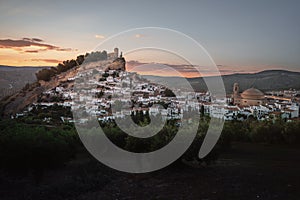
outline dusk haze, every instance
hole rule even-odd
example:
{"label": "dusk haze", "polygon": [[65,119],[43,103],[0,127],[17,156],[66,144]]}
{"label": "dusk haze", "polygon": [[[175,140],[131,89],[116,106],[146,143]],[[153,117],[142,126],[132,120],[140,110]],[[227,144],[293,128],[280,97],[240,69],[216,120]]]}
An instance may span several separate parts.
{"label": "dusk haze", "polygon": [[300,198],[300,1],[259,0],[249,1],[228,0],[224,1],[210,0],[127,0],[88,0],[84,1],[74,0],[0,0],[0,200],[155,200],[296,200]]}

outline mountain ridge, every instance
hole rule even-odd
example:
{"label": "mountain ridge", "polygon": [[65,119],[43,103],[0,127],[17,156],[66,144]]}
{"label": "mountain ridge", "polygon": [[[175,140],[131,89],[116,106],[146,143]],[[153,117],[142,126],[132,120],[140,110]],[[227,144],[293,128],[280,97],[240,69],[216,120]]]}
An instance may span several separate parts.
{"label": "mountain ridge", "polygon": [[[281,90],[293,88],[294,89],[300,89],[300,72],[291,71],[285,70],[264,70],[264,71],[253,73],[239,73],[224,75],[221,76],[223,80],[226,92],[229,93],[232,91],[233,84],[237,82],[240,86],[240,90],[244,90],[248,88],[253,87],[257,88],[263,91],[276,90]],[[198,77],[186,78],[190,83],[194,89],[194,90],[199,91],[203,91],[207,90],[207,88],[204,79],[215,79],[219,76],[209,76],[207,77]],[[177,80],[183,77],[168,77],[147,75],[144,77],[146,77],[153,81],[162,80],[169,81],[175,86],[181,82]]]}
{"label": "mountain ridge", "polygon": [[0,65],[0,70],[19,70],[34,69],[40,69],[45,68],[49,68],[52,66],[14,66],[4,65]]}

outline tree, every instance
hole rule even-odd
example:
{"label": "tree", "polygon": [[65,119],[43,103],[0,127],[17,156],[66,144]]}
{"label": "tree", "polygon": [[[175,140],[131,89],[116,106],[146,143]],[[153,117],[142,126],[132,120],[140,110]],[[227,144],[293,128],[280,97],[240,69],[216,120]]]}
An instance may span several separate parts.
{"label": "tree", "polygon": [[105,51],[98,51],[94,52],[88,53],[85,55],[85,58],[86,62],[92,62],[104,60],[107,60],[107,52]]}
{"label": "tree", "polygon": [[164,93],[166,97],[176,97],[176,96],[173,92],[173,91],[167,88],[166,89]]}
{"label": "tree", "polygon": [[76,62],[79,64],[77,65],[81,65],[84,61],[84,55],[79,55],[78,57],[77,55]]}
{"label": "tree", "polygon": [[32,172],[37,183],[40,182],[46,169],[54,169],[63,166],[68,161],[74,158],[76,151],[75,147],[79,144],[79,140],[75,131],[74,128],[67,128],[55,127],[55,129],[49,129],[43,126],[31,126],[27,124],[17,123],[13,121],[0,122],[0,168],[11,172],[28,174],[28,172]]}
{"label": "tree", "polygon": [[204,105],[201,105],[200,109],[200,113],[203,118],[204,115]]}
{"label": "tree", "polygon": [[51,77],[55,75],[55,71],[52,69],[43,69],[41,70],[36,73],[36,76],[37,80],[41,80],[48,81],[52,78]]}
{"label": "tree", "polygon": [[114,103],[113,107],[116,112],[118,112],[122,110],[122,105],[123,107],[122,101],[118,100],[117,99]]}

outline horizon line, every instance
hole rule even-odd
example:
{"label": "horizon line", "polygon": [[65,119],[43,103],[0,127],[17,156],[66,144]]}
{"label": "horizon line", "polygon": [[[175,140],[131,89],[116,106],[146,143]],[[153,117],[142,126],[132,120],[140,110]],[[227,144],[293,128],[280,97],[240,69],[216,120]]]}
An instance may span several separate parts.
{"label": "horizon line", "polygon": [[[249,74],[256,74],[269,71],[283,71],[295,73],[300,73],[300,71],[294,71],[283,69],[279,69],[273,68],[275,69],[269,69],[253,72],[236,72],[225,74],[221,74],[221,76],[233,75],[242,74],[242,75]],[[186,78],[194,78],[211,77],[215,77],[219,75],[198,76],[191,77],[183,76],[177,76],[157,75],[141,74],[139,75],[146,76],[153,76],[160,77],[177,78],[183,77]],[[0,63],[0,69],[1,67],[18,68],[42,68],[57,67],[55,66],[19,66],[1,65]],[[133,71],[127,71],[130,72],[135,72]],[[137,71],[136,73],[138,73]]]}

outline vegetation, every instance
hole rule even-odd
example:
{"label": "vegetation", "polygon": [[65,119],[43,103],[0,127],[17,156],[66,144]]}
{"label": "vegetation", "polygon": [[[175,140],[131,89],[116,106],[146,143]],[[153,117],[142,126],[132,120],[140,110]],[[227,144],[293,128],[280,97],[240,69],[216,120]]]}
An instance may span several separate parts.
{"label": "vegetation", "polygon": [[86,61],[87,62],[93,62],[97,61],[106,60],[107,58],[107,53],[104,49],[104,51],[100,52],[102,51],[99,51],[88,53],[85,55]]}
{"label": "vegetation", "polygon": [[[71,116],[70,109],[62,109],[61,106],[55,105],[50,108],[36,107],[26,117],[10,120],[0,121],[0,168],[9,171],[16,171],[19,173],[32,173],[38,182],[39,182],[45,170],[61,167],[74,158],[77,152],[82,146],[76,132],[73,124],[64,123],[60,120],[60,116]],[[208,164],[216,160],[221,152],[225,151],[231,147],[231,143],[237,141],[253,143],[283,144],[296,145],[300,145],[300,121],[285,122],[281,120],[267,121],[245,120],[247,121],[229,121],[225,122],[221,137],[212,152],[203,159],[198,159],[198,153],[208,128],[210,119],[209,117],[201,117],[199,127],[195,138],[192,144],[189,148],[175,164],[184,161],[195,161],[199,164],[204,162]],[[149,138],[139,138],[128,135],[121,130],[114,121],[104,123],[99,122],[106,136],[116,145],[126,150],[133,152],[150,152],[161,148],[169,143],[175,136],[180,126],[177,120],[169,120],[162,129],[156,135]],[[131,116],[135,123],[144,126],[150,123],[149,113],[138,112]],[[49,124],[43,119],[51,117],[51,123]],[[91,132],[87,130],[87,135]]]}
{"label": "vegetation", "polygon": [[293,145],[300,144],[300,121],[296,121],[286,122],[280,119],[272,121],[265,121],[247,120],[242,122],[238,121],[232,121],[226,122],[222,133],[222,137],[226,137],[232,141],[239,141],[256,143],[279,144],[288,144]]}
{"label": "vegetation", "polygon": [[43,69],[37,72],[36,75],[36,76],[38,80],[49,81],[53,75],[54,76],[56,74],[56,70],[55,70],[52,68],[48,69]]}
{"label": "vegetation", "polygon": [[164,92],[165,96],[168,97],[176,97],[176,96],[173,92],[173,91],[167,88],[166,89]]}
{"label": "vegetation", "polygon": [[25,174],[31,172],[38,183],[41,179],[46,169],[54,169],[62,166],[68,161],[75,157],[76,147],[79,143],[76,132],[72,126],[65,125],[61,127],[51,127],[23,124],[25,123],[18,123],[12,120],[8,121],[1,121],[0,124],[0,168],[10,172]]}
{"label": "vegetation", "polygon": [[70,108],[68,107],[64,107],[60,105],[56,104],[52,106],[47,107],[39,105],[37,106],[33,106],[31,111],[30,111],[26,117],[23,117],[15,119],[17,122],[26,124],[37,125],[47,125],[51,124],[53,126],[58,126],[62,125],[62,121],[61,117],[67,118],[71,118],[72,117],[72,113]]}
{"label": "vegetation", "polygon": [[85,58],[84,59],[84,55],[80,55],[78,56],[77,56],[76,60],[72,59],[73,60],[69,60],[63,61],[64,62],[58,64],[56,68],[54,67],[52,67],[48,69],[43,69],[41,70],[36,73],[37,80],[49,81],[53,76],[59,74],[75,67],[82,64]]}

